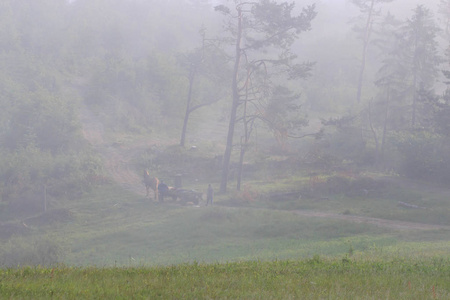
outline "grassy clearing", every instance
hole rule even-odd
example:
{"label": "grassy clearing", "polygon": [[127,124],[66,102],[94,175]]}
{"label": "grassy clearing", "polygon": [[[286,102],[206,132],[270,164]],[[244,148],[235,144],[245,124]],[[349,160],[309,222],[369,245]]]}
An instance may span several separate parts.
{"label": "grassy clearing", "polygon": [[[200,207],[184,206],[167,201],[161,204],[126,191],[118,186],[106,184],[95,190],[79,201],[61,204],[42,215],[1,225],[0,229],[17,230],[14,236],[0,234],[0,268],[22,265],[52,265],[57,262],[72,266],[124,267],[166,265],[197,262],[209,263],[257,260],[262,261],[311,258],[315,255],[330,257],[342,257],[346,255],[357,255],[381,251],[396,255],[413,255],[415,251],[429,255],[441,255],[450,243],[449,230],[411,230],[401,231],[341,220],[300,216],[294,210],[324,211],[344,215],[355,215],[436,224],[450,225],[450,207],[446,200],[447,190],[427,189],[425,194],[423,187],[411,185],[380,184],[369,176],[361,177],[358,183],[343,177],[336,178],[329,184],[326,178],[321,178],[313,190],[308,184],[309,177],[288,162],[266,159],[262,164],[262,170],[253,170],[253,180],[246,180],[241,191],[215,196],[216,206],[206,208],[202,202]],[[190,159],[183,159],[194,166],[207,155],[200,150],[182,152]],[[206,180],[193,178],[184,182],[188,187],[200,190],[207,185]],[[425,207],[427,209],[408,209],[398,206],[398,200]],[[275,173],[268,170],[286,170],[285,164],[292,174]],[[176,147],[170,147],[171,151],[182,151]],[[214,162],[210,156],[205,165]],[[291,191],[300,191],[292,196]],[[361,194],[368,187],[368,193]]]}
{"label": "grassy clearing", "polygon": [[[273,181],[269,184],[259,181],[249,182],[242,192],[231,195],[217,195],[215,207],[180,206],[169,201],[161,205],[112,185],[105,185],[89,194],[82,200],[53,209],[42,215],[8,224],[13,229],[21,229],[11,237],[0,237],[0,298],[17,299],[46,299],[51,297],[69,299],[175,298],[180,299],[236,298],[255,299],[323,299],[442,299],[450,297],[450,284],[447,279],[450,272],[448,250],[450,246],[449,230],[396,230],[342,220],[309,217],[296,214],[295,209],[326,211],[343,214],[353,214],[447,225],[447,203],[441,192],[420,193],[417,188],[383,190],[382,197],[345,196],[341,193],[323,200],[320,194],[313,194],[306,197],[263,197],[273,192],[290,191],[301,182],[304,186],[306,177],[293,177],[289,179]],[[410,210],[397,206],[398,199],[421,202],[427,205],[428,209]],[[27,265],[40,265],[49,267],[23,267]]]}
{"label": "grassy clearing", "polygon": [[[380,179],[373,176],[365,177],[376,182],[384,180],[386,184],[372,190],[366,190],[366,186],[356,187],[352,190],[350,196],[346,194],[345,186],[337,187],[327,183],[327,177],[320,178],[321,182],[312,192],[309,187],[307,176],[299,175],[273,181],[269,183],[262,181],[249,181],[237,198],[234,194],[230,203],[236,206],[236,198],[241,200],[238,204],[242,206],[259,207],[282,210],[313,210],[394,220],[443,225],[450,225],[450,208],[448,200],[450,196],[450,190],[416,182],[397,179],[391,183],[390,179]],[[417,209],[412,209],[399,205],[399,201],[420,207]],[[337,188],[343,191],[333,192],[330,188]],[[251,195],[251,197],[245,197],[245,193]]]}
{"label": "grassy clearing", "polygon": [[197,263],[163,267],[107,268],[75,268],[61,267],[52,269],[40,268],[27,268],[0,270],[0,297],[11,299],[46,299],[54,297],[68,299],[231,299],[408,299],[448,299],[450,295],[450,265],[448,259],[406,259],[392,258],[388,260],[368,259],[324,259],[317,256],[307,260],[262,262],[256,261],[217,264],[201,264]]}
{"label": "grassy clearing", "polygon": [[[53,216],[56,222],[49,222],[45,219],[35,218],[28,225],[28,234],[11,238],[0,246],[0,265],[8,267],[23,265],[51,265],[57,262],[72,266],[124,267],[166,265],[197,262],[208,263],[259,260],[263,261],[310,258],[314,256],[335,257],[379,253],[413,255],[415,251],[429,255],[441,255],[450,244],[447,230],[419,231],[396,231],[367,224],[359,224],[346,221],[300,216],[289,210],[278,210],[261,207],[227,207],[223,206],[201,207],[180,206],[170,203],[159,204],[124,191],[117,186],[105,186],[91,194],[81,202],[74,203],[56,211],[64,212],[65,220]],[[50,258],[45,249],[53,250]],[[36,252],[42,256],[35,257]]]}
{"label": "grassy clearing", "polygon": [[349,249],[348,238],[360,236],[362,241],[372,234],[375,238],[365,242],[367,247],[376,240],[391,240],[383,235],[387,231],[364,224],[353,224],[341,221],[319,220],[300,217],[291,212],[262,209],[215,207],[181,207],[169,204],[159,205],[143,199],[130,199],[130,202],[112,203],[100,213],[89,208],[79,209],[75,212],[77,223],[63,228],[61,232],[70,243],[71,252],[66,257],[66,262],[72,265],[97,265],[101,266],[122,265],[141,265],[170,264],[197,261],[208,262],[261,259],[265,260],[298,257],[308,257],[317,253],[325,255],[342,254]]}

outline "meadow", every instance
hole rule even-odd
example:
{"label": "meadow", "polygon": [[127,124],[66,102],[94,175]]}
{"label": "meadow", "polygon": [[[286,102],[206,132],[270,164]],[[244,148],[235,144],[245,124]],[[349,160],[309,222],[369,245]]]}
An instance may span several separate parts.
{"label": "meadow", "polygon": [[50,298],[63,299],[448,299],[450,295],[450,265],[448,259],[352,259],[323,259],[315,255],[312,259],[264,262],[257,261],[205,264],[194,263],[160,267],[149,267],[76,268],[63,266],[52,268],[27,268],[0,270],[0,297],[11,299],[46,299]]}
{"label": "meadow", "polygon": [[[137,298],[216,299],[236,298],[247,299],[441,299],[448,298],[450,292],[448,280],[448,250],[450,245],[447,189],[397,178],[380,178],[372,174],[364,174],[352,179],[333,174],[321,179],[313,190],[308,184],[309,176],[300,172],[279,177],[274,171],[269,176],[259,171],[245,183],[242,191],[216,195],[214,206],[184,205],[168,200],[161,204],[111,182],[98,186],[78,200],[55,203],[46,212],[27,218],[11,218],[1,226],[0,265],[0,298],[17,299],[44,299],[52,297],[59,299]],[[185,185],[201,190],[206,182],[192,179]],[[399,201],[418,206],[414,209],[398,205]],[[384,222],[368,222],[377,217]],[[411,226],[396,226],[410,221]],[[362,218],[357,223],[353,217]]]}
{"label": "meadow", "polygon": [[[273,200],[249,201],[240,200],[240,206],[234,206],[236,197],[218,196],[214,206],[184,206],[168,201],[162,204],[126,191],[116,185],[105,185],[85,197],[81,202],[69,203],[61,208],[50,210],[40,216],[24,220],[27,230],[4,240],[1,247],[1,264],[9,268],[21,265],[47,265],[53,263],[61,263],[72,266],[118,267],[168,265],[197,262],[209,263],[259,260],[263,261],[310,258],[316,255],[327,257],[342,257],[346,255],[382,253],[405,256],[419,254],[430,256],[445,254],[450,244],[448,230],[444,223],[442,228],[428,229],[399,229],[336,218],[308,216],[308,212],[327,211],[345,217],[345,210],[362,211],[367,204],[363,201],[359,202],[351,198],[340,200],[314,201],[310,199],[291,200],[291,205],[285,201],[279,206],[291,206],[298,202],[315,206],[301,210],[307,214],[299,214],[297,209],[273,208]],[[397,219],[427,221],[432,215],[441,216],[441,210],[409,210],[398,206],[392,200],[388,208],[374,205],[367,216],[378,216],[387,210],[391,219],[393,214],[398,214]]]}

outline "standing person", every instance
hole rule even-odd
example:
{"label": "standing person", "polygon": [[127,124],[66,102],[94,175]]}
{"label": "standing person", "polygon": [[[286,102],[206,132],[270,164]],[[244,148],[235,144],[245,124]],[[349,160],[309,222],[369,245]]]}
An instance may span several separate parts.
{"label": "standing person", "polygon": [[206,207],[209,204],[213,205],[213,196],[214,192],[212,187],[210,183],[208,186],[207,193],[207,200]]}
{"label": "standing person", "polygon": [[160,202],[163,202],[164,201],[164,197],[169,190],[168,186],[167,186],[162,180],[158,186],[159,193],[160,198]]}

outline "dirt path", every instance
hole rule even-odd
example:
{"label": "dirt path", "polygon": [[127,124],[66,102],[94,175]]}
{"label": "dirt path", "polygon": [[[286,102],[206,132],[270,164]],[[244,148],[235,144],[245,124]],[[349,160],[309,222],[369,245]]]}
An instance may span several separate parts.
{"label": "dirt path", "polygon": [[384,219],[375,218],[363,216],[350,215],[346,215],[333,213],[301,210],[297,210],[295,213],[302,216],[326,218],[344,220],[353,222],[358,223],[363,223],[375,225],[379,227],[389,228],[393,229],[402,230],[438,230],[442,229],[446,230],[450,230],[450,226],[445,226],[419,223],[399,221]]}
{"label": "dirt path", "polygon": [[96,115],[86,107],[84,105],[80,110],[83,133],[84,136],[102,157],[106,171],[116,183],[125,189],[142,196],[146,194],[145,188],[142,183],[142,178],[131,169],[130,166],[131,161],[135,155],[144,151],[145,149],[150,147],[150,141],[141,141],[131,146],[119,145],[105,141],[104,136],[104,129],[102,124]]}
{"label": "dirt path", "polygon": [[[132,159],[153,145],[154,141],[143,140],[135,142],[131,145],[116,145],[105,140],[104,127],[95,114],[86,107],[82,107],[80,111],[83,130],[83,135],[103,158],[105,168],[115,182],[125,189],[141,196],[145,196],[145,189],[141,181],[142,177],[131,169],[130,164]],[[443,226],[428,224],[381,219],[362,216],[348,215],[324,212],[304,210],[297,210],[295,213],[302,216],[345,220],[357,223],[365,223],[387,228],[398,230],[450,230],[450,226]],[[157,140],[159,144],[164,144],[164,141]]]}

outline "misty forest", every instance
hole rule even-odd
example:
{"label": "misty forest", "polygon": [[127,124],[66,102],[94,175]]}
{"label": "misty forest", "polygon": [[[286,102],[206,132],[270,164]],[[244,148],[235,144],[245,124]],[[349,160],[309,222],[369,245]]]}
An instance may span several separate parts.
{"label": "misty forest", "polygon": [[448,256],[450,238],[450,0],[297,0],[293,1],[187,0],[0,0],[0,269],[22,266],[163,266],[197,262],[213,263],[333,257],[402,256]]}

